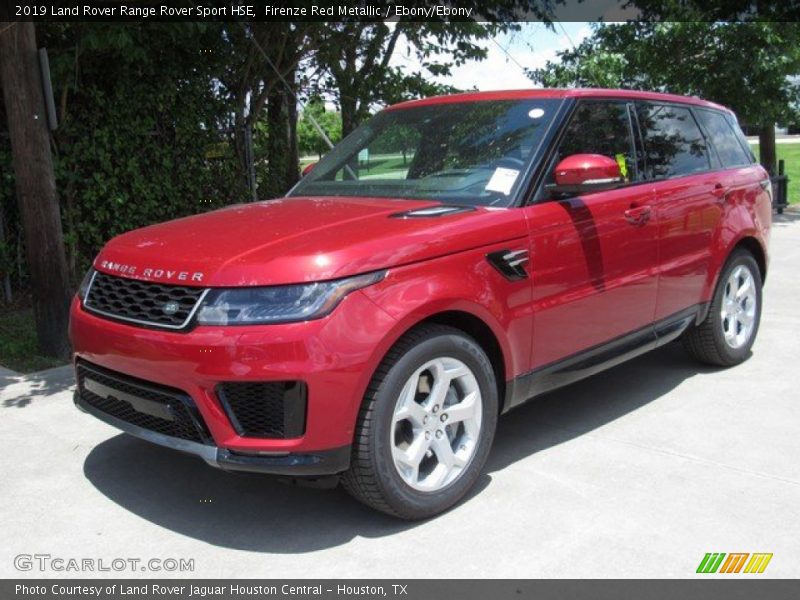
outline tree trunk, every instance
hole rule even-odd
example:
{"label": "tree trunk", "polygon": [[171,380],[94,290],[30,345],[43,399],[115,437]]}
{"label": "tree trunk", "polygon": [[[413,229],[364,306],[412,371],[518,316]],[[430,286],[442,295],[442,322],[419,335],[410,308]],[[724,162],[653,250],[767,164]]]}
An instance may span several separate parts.
{"label": "tree trunk", "polygon": [[[286,110],[288,143],[288,147],[286,169],[286,179],[287,191],[296,184],[299,179],[299,155],[297,135],[297,124],[298,120],[297,103],[294,97],[287,94],[286,99]],[[292,82],[294,88],[296,89],[295,76],[294,71],[287,79]]]}
{"label": "tree trunk", "polygon": [[776,152],[775,129],[774,124],[771,124],[760,127],[759,132],[759,157],[761,165],[772,175],[777,174],[777,159]]}
{"label": "tree trunk", "polygon": [[[13,299],[10,283],[10,276],[9,272],[11,268],[11,262],[6,255],[0,253],[0,257],[3,261],[0,265],[0,286],[2,289],[2,297],[7,304],[11,303]],[[0,202],[0,250],[6,249],[5,240],[5,224],[3,207]]]}
{"label": "tree trunk", "polygon": [[346,137],[349,134],[358,126],[356,114],[357,108],[357,103],[355,99],[349,95],[350,91],[348,89],[347,92],[342,92],[340,96],[340,103],[342,123],[342,138]]}
{"label": "tree trunk", "polygon": [[40,353],[48,356],[65,357],[70,353],[67,332],[70,293],[60,213],[56,191],[52,157],[33,23],[18,22],[13,24],[0,22],[0,71],[12,153],[16,194],[24,236],[27,264],[30,275],[35,319]]}
{"label": "tree trunk", "polygon": [[288,190],[286,179],[288,155],[288,133],[286,113],[286,95],[281,87],[276,87],[269,95],[267,103],[268,137],[268,176],[269,186],[267,198],[272,198],[284,195]]}
{"label": "tree trunk", "polygon": [[236,166],[239,177],[237,178],[242,184],[241,190],[237,190],[237,194],[241,192],[249,191],[249,178],[247,161],[246,138],[246,125],[244,101],[236,97],[232,136],[231,138],[236,159]]}

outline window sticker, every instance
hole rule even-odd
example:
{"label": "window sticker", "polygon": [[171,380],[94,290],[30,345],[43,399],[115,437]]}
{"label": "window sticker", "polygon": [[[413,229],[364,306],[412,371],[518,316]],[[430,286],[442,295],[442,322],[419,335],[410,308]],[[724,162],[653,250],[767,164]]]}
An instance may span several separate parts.
{"label": "window sticker", "polygon": [[519,174],[519,170],[500,167],[497,167],[489,181],[485,187],[485,191],[499,192],[505,195],[509,195],[514,184]]}
{"label": "window sticker", "polygon": [[628,173],[626,159],[624,153],[619,153],[614,156],[619,167],[621,175],[626,179]]}
{"label": "window sticker", "polygon": [[539,108],[533,108],[535,109],[531,109],[528,113],[529,118],[534,119],[538,119],[544,116],[545,112],[543,109]]}

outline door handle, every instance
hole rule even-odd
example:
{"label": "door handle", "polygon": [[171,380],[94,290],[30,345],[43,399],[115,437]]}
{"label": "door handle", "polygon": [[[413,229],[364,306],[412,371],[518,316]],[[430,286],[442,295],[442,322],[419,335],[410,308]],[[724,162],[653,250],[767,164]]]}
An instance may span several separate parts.
{"label": "door handle", "polygon": [[729,191],[729,188],[718,182],[715,184],[711,194],[720,200],[724,200],[726,198]]}
{"label": "door handle", "polygon": [[643,206],[634,206],[624,211],[624,217],[631,224],[639,226],[644,225],[649,219],[651,215],[651,208],[648,204]]}

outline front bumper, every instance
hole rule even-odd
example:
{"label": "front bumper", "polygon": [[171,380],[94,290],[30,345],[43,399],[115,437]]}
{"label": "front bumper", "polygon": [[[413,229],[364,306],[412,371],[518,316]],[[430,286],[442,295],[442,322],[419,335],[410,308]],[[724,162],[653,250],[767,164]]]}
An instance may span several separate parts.
{"label": "front bumper", "polygon": [[212,466],[225,470],[253,472],[291,477],[318,477],[338,474],[348,469],[350,461],[350,446],[344,446],[340,448],[310,453],[292,453],[281,455],[261,455],[237,453],[211,444],[204,444],[166,435],[137,426],[96,409],[84,401],[77,390],[74,395],[74,402],[79,409],[131,435],[152,443],[200,457]]}
{"label": "front bumper", "polygon": [[[208,431],[208,440],[193,440],[208,443],[221,451],[193,448],[194,453],[221,463],[245,466],[253,462],[308,469],[312,473],[324,462],[316,458],[339,452],[352,444],[357,414],[371,376],[385,352],[388,334],[397,322],[359,291],[347,296],[334,312],[321,320],[277,325],[230,327],[199,326],[188,332],[175,332],[134,326],[98,317],[83,310],[77,297],[72,304],[70,330],[76,364],[84,363],[145,382],[178,390],[191,399]],[[308,391],[303,434],[292,437],[271,437],[249,436],[237,429],[217,391],[219,385],[227,382],[246,383],[286,382],[301,381]]]}

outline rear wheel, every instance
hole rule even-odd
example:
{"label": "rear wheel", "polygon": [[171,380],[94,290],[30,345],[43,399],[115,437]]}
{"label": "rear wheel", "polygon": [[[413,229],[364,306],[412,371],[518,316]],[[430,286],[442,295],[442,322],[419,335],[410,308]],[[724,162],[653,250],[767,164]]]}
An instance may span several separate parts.
{"label": "rear wheel", "polygon": [[440,513],[459,501],[473,485],[485,463],[494,435],[498,410],[497,388],[493,369],[484,351],[474,340],[454,328],[437,325],[423,325],[404,336],[391,350],[373,378],[360,412],[354,442],[351,468],[342,478],[343,486],[358,500],[378,510],[407,519],[421,519]]}
{"label": "rear wheel", "polygon": [[683,337],[684,345],[691,355],[702,362],[719,366],[731,366],[741,363],[749,354],[756,337],[760,322],[762,294],[762,282],[759,267],[753,256],[745,250],[737,250],[732,254],[719,278],[707,317],[703,323],[687,331]]}

